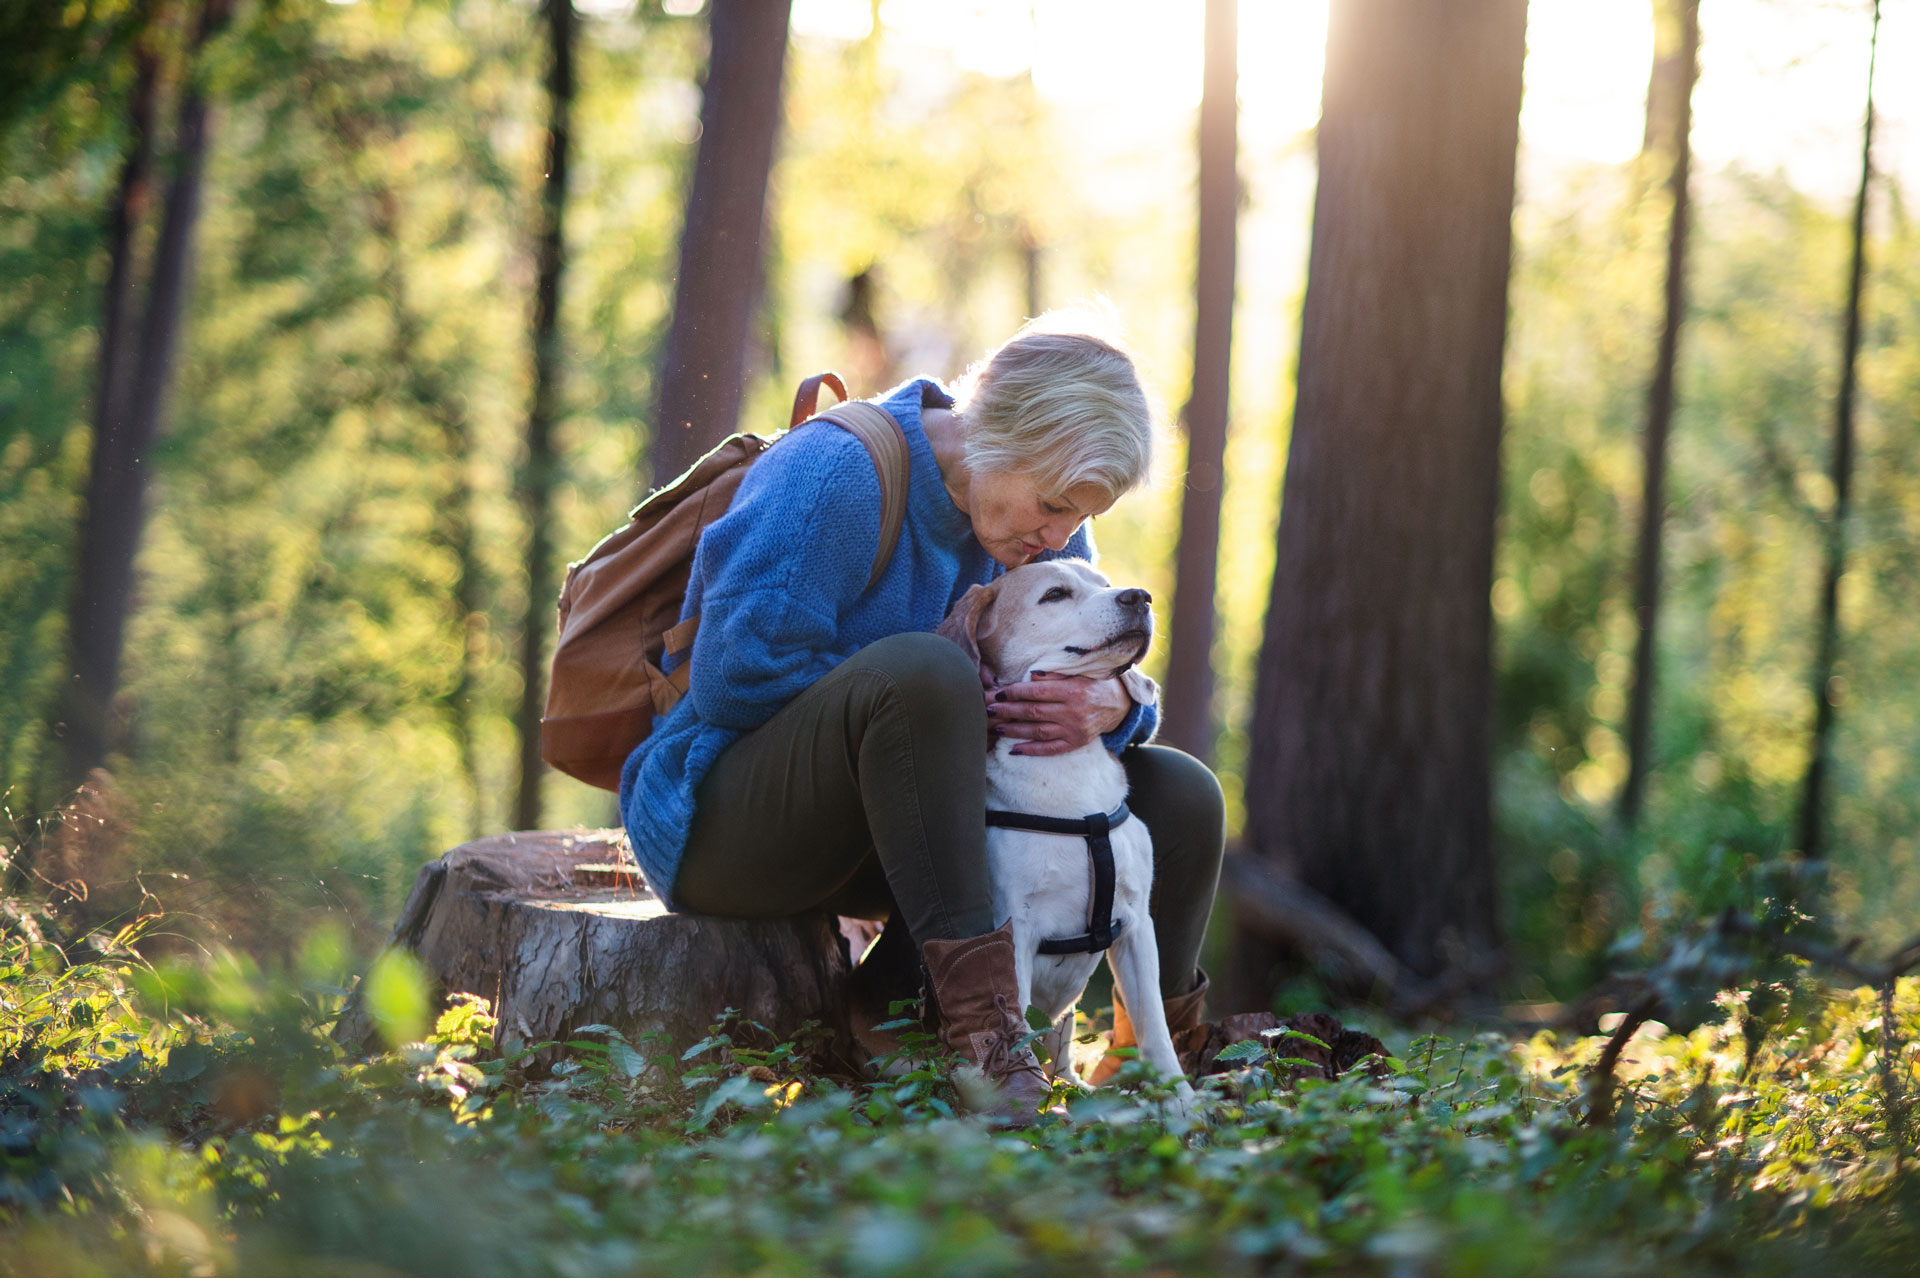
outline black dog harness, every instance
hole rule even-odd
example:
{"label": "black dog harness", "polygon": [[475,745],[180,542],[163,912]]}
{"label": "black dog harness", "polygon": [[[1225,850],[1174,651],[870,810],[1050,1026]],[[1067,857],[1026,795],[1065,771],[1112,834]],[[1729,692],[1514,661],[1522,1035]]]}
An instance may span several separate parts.
{"label": "black dog harness", "polygon": [[1111,947],[1121,926],[1111,915],[1116,880],[1110,830],[1127,820],[1131,814],[1124,801],[1111,812],[1074,819],[1049,817],[992,809],[986,811],[987,826],[1083,837],[1088,845],[1092,876],[1090,931],[1083,936],[1041,941],[1037,950],[1042,954],[1098,953]]}

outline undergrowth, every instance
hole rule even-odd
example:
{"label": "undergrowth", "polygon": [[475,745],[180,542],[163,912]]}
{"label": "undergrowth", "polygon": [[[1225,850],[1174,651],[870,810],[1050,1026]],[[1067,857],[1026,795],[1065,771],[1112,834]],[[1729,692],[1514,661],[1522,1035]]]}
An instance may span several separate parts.
{"label": "undergrowth", "polygon": [[[1127,1066],[1132,1089],[1060,1096],[1059,1112],[1029,1131],[1000,1131],[959,1115],[947,1062],[916,1050],[902,1076],[876,1086],[842,1084],[809,1072],[804,1044],[774,1044],[726,1025],[682,1055],[596,1025],[575,1031],[569,1057],[548,1075],[530,1068],[535,1045],[496,1044],[484,1004],[458,1001],[426,1028],[403,962],[369,980],[396,1046],[366,1060],[342,1052],[325,1033],[342,1000],[342,950],[320,937],[285,971],[270,975],[231,955],[155,968],[137,957],[133,928],[72,959],[15,929],[0,952],[0,1270],[10,1274],[290,1274],[1013,1273],[1054,1271],[1491,1273],[1788,1272],[1842,1264],[1848,1272],[1905,1267],[1920,1236],[1881,1084],[1879,1000],[1870,991],[1825,993],[1793,1028],[1750,1042],[1737,994],[1721,998],[1722,1015],[1685,1036],[1649,1026],[1627,1047],[1611,1122],[1592,1126],[1584,1081],[1601,1039],[1382,1033],[1398,1056],[1335,1081],[1293,1081],[1284,1042],[1233,1052],[1233,1071],[1207,1080],[1191,1122],[1170,1121],[1164,1095]],[[1899,1042],[1914,1041],[1920,988],[1898,989]]]}

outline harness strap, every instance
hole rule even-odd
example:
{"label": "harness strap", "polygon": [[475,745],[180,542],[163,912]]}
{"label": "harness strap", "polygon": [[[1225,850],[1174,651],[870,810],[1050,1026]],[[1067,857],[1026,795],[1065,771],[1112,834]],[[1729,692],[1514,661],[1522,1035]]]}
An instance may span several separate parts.
{"label": "harness strap", "polygon": [[986,813],[987,826],[1083,837],[1087,843],[1092,875],[1089,932],[1078,937],[1041,941],[1037,950],[1043,954],[1099,953],[1111,947],[1120,927],[1111,914],[1115,887],[1115,868],[1110,837],[1112,828],[1126,821],[1132,815],[1124,801],[1109,813],[1095,813],[1082,818],[1060,818],[990,809]]}

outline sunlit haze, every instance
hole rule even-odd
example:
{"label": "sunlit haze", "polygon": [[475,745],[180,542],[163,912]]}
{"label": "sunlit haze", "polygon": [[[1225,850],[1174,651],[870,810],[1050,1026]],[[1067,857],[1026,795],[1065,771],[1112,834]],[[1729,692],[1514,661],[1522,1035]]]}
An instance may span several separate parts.
{"label": "sunlit haze", "polygon": [[[883,0],[880,17],[892,36],[906,46],[944,51],[959,68],[1002,76],[1031,72],[1039,92],[1065,110],[1091,109],[1107,137],[1141,146],[1166,129],[1184,129],[1201,93],[1202,0]],[[1841,195],[1850,183],[1863,96],[1869,8],[1826,0],[1708,0],[1702,7],[1702,77],[1695,96],[1695,145],[1704,167],[1735,165],[1762,172],[1781,170],[1814,194]],[[1532,158],[1615,163],[1632,157],[1640,144],[1654,37],[1648,3],[1531,0],[1522,138]],[[1251,145],[1311,128],[1317,118],[1328,6],[1325,0],[1245,0],[1240,7],[1242,133]],[[1899,176],[1920,166],[1920,17],[1895,4],[1884,14],[1877,96],[1883,125],[1880,167]],[[859,39],[870,29],[869,0],[795,0],[792,23],[799,36]]]}

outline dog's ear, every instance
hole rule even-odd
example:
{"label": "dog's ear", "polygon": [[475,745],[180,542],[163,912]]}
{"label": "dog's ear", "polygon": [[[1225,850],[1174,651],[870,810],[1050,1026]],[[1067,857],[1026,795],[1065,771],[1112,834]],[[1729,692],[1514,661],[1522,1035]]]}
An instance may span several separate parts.
{"label": "dog's ear", "polygon": [[1157,704],[1159,697],[1159,688],[1155,681],[1141,672],[1137,666],[1129,666],[1120,676],[1126,690],[1133,701],[1143,707]]}
{"label": "dog's ear", "polygon": [[988,612],[996,594],[998,582],[992,584],[971,586],[937,629],[935,633],[960,645],[969,655],[977,666],[982,664],[980,640],[992,631],[990,622],[983,627],[983,617]]}

